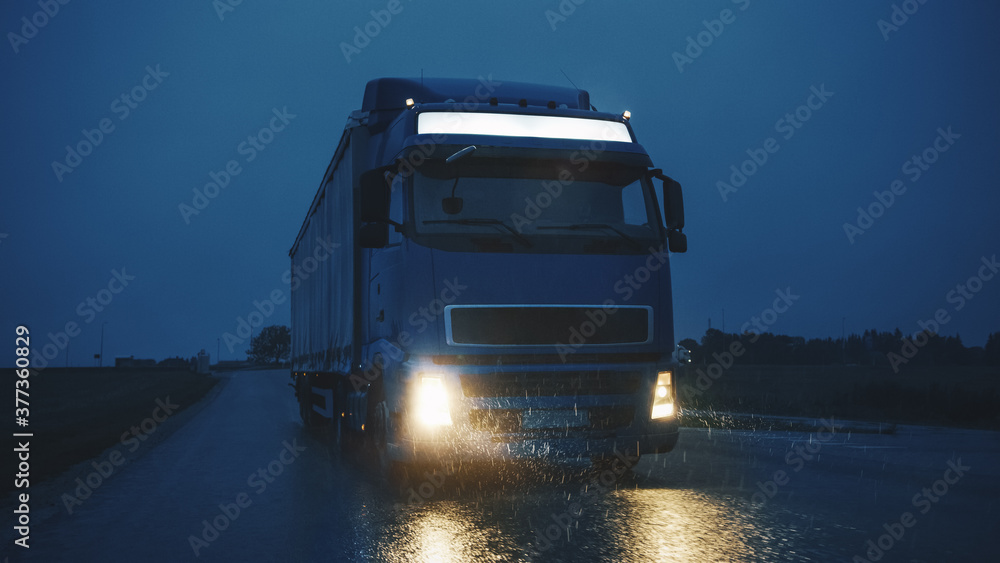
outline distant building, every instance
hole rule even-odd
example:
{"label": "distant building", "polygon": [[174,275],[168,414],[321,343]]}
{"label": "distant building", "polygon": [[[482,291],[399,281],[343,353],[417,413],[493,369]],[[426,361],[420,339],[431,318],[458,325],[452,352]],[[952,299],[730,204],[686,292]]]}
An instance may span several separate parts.
{"label": "distant building", "polygon": [[159,362],[160,367],[175,369],[192,369],[192,362],[188,359],[177,357],[172,358],[167,358]]}
{"label": "distant building", "polygon": [[195,369],[196,373],[201,374],[206,374],[210,373],[210,356],[203,348],[198,354],[195,361]]}
{"label": "distant building", "polygon": [[135,359],[133,355],[128,357],[115,357],[115,368],[128,368],[151,367],[155,367],[157,364],[155,360],[151,359]]}

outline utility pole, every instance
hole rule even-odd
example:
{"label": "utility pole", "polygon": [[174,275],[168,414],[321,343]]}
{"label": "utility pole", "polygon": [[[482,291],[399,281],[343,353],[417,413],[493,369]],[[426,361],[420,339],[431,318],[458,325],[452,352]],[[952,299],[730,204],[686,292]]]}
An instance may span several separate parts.
{"label": "utility pole", "polygon": [[721,327],[723,335],[723,351],[728,349],[728,344],[727,340],[728,340],[725,330],[725,310],[726,309],[722,308],[722,314]]}
{"label": "utility pole", "polygon": [[99,367],[103,367],[104,347],[104,326],[109,323],[106,321],[102,323],[101,332],[101,343],[100,348]]}
{"label": "utility pole", "polygon": [[842,317],[842,363],[846,365],[846,340],[845,335],[846,317]]}

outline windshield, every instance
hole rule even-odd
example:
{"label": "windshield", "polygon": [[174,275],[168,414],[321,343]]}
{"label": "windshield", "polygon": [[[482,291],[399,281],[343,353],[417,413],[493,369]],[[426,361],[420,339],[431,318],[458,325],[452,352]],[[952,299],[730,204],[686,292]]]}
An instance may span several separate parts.
{"label": "windshield", "polygon": [[[644,169],[606,163],[566,161],[521,161],[467,158],[451,165],[440,161],[427,162],[413,175],[412,190],[414,229],[417,238],[431,239],[433,245],[461,246],[468,250],[525,251],[623,253],[642,252],[659,237],[655,204]],[[444,236],[454,240],[445,243]]]}

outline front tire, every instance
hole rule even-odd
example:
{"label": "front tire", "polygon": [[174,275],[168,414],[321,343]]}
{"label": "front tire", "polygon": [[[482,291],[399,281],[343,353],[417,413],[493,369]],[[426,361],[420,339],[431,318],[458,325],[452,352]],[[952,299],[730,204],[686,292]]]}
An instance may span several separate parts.
{"label": "front tire", "polygon": [[374,386],[368,393],[376,393],[370,396],[368,414],[365,425],[365,435],[367,448],[371,453],[375,467],[380,477],[392,486],[402,490],[409,482],[409,476],[408,467],[405,463],[393,460],[390,455],[388,445],[388,439],[392,425],[392,421],[388,406],[380,387],[376,390]]}

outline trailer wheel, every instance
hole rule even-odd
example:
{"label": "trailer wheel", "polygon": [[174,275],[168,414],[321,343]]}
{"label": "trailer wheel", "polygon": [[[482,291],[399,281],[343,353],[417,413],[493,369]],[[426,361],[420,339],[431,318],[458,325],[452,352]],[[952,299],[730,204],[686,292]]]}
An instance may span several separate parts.
{"label": "trailer wheel", "polygon": [[305,427],[314,427],[320,425],[322,420],[319,414],[313,409],[312,396],[312,391],[308,383],[308,379],[304,377],[299,377],[296,382],[297,384],[296,393],[299,406],[299,413]]}

